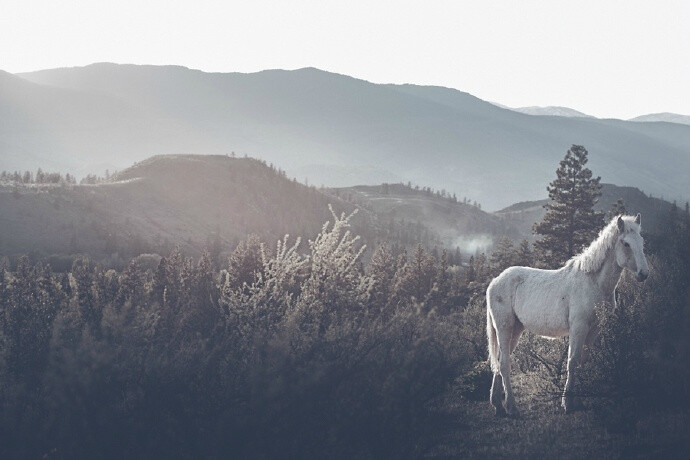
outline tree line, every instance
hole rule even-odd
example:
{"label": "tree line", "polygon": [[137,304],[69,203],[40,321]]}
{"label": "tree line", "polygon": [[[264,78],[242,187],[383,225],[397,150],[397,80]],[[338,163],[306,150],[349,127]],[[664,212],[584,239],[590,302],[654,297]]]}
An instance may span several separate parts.
{"label": "tree line", "polygon": [[[64,176],[59,172],[48,172],[39,167],[35,173],[29,170],[12,172],[6,170],[0,171],[0,182],[10,183],[15,185],[24,184],[68,184],[77,185],[77,180],[76,176],[66,172]],[[104,177],[93,174],[88,174],[79,181],[80,185],[87,184],[92,185],[108,181],[112,176],[107,169]]]}

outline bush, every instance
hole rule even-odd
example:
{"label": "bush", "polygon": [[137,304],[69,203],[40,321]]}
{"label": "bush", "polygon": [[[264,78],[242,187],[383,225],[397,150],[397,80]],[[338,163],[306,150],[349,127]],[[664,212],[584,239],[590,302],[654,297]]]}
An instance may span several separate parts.
{"label": "bush", "polygon": [[84,258],[75,259],[69,274],[55,274],[22,258],[15,272],[0,268],[0,380],[1,446],[3,456],[127,457],[131,456],[182,457],[394,457],[423,455],[433,427],[430,405],[473,363],[471,346],[461,337],[462,312],[449,310],[452,287],[445,266],[419,248],[413,261],[400,258],[393,264],[373,264],[367,272],[360,261],[364,249],[349,231],[349,216],[334,216],[302,254],[299,241],[281,240],[272,253],[253,237],[232,254],[227,270],[215,273],[208,253],[196,261],[184,258],[177,249],[166,258],[133,259],[121,272],[96,266]]}
{"label": "bush", "polygon": [[613,311],[599,310],[600,335],[592,350],[592,359],[585,368],[584,381],[585,392],[599,397],[595,406],[605,417],[611,427],[621,429],[646,413],[665,410],[683,410],[687,413],[690,406],[690,387],[687,382],[690,375],[690,367],[684,358],[689,350],[688,343],[689,305],[683,293],[688,291],[687,272],[672,259],[665,259],[652,255],[647,258],[651,267],[649,279],[643,284],[636,282],[631,275],[625,275],[619,287],[621,294],[617,309]]}

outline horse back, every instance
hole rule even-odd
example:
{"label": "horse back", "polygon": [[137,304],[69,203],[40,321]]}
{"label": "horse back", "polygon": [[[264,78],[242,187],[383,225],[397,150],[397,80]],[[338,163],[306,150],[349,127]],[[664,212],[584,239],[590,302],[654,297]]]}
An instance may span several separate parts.
{"label": "horse back", "polygon": [[514,315],[530,332],[549,337],[557,337],[567,335],[569,331],[568,304],[571,293],[570,284],[567,271],[561,270],[544,270],[527,267],[509,267],[491,282],[487,291],[487,300],[491,313],[508,320]]}

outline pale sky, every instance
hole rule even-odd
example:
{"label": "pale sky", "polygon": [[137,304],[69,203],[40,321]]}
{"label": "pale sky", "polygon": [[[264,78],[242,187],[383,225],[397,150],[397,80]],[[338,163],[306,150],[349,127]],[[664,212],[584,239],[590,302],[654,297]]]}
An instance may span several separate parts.
{"label": "pale sky", "polygon": [[48,68],[85,65],[95,62],[150,64],[175,64],[213,72],[252,72],[264,69],[314,67],[380,83],[413,83],[449,86],[507,106],[554,105],[567,106],[595,116],[625,118],[653,112],[672,112],[690,115],[690,1],[532,0],[494,1],[358,1],[302,0],[297,1],[131,0],[0,0],[0,69],[14,73]]}

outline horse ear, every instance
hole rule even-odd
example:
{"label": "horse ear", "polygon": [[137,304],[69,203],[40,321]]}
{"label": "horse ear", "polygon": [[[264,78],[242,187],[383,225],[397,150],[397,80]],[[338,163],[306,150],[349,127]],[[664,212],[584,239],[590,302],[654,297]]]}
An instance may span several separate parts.
{"label": "horse ear", "polygon": [[617,220],[617,224],[618,228],[621,233],[625,231],[625,227],[624,222],[622,218],[622,216],[619,216]]}
{"label": "horse ear", "polygon": [[641,217],[640,213],[638,213],[635,218],[635,223],[640,224],[641,224]]}

